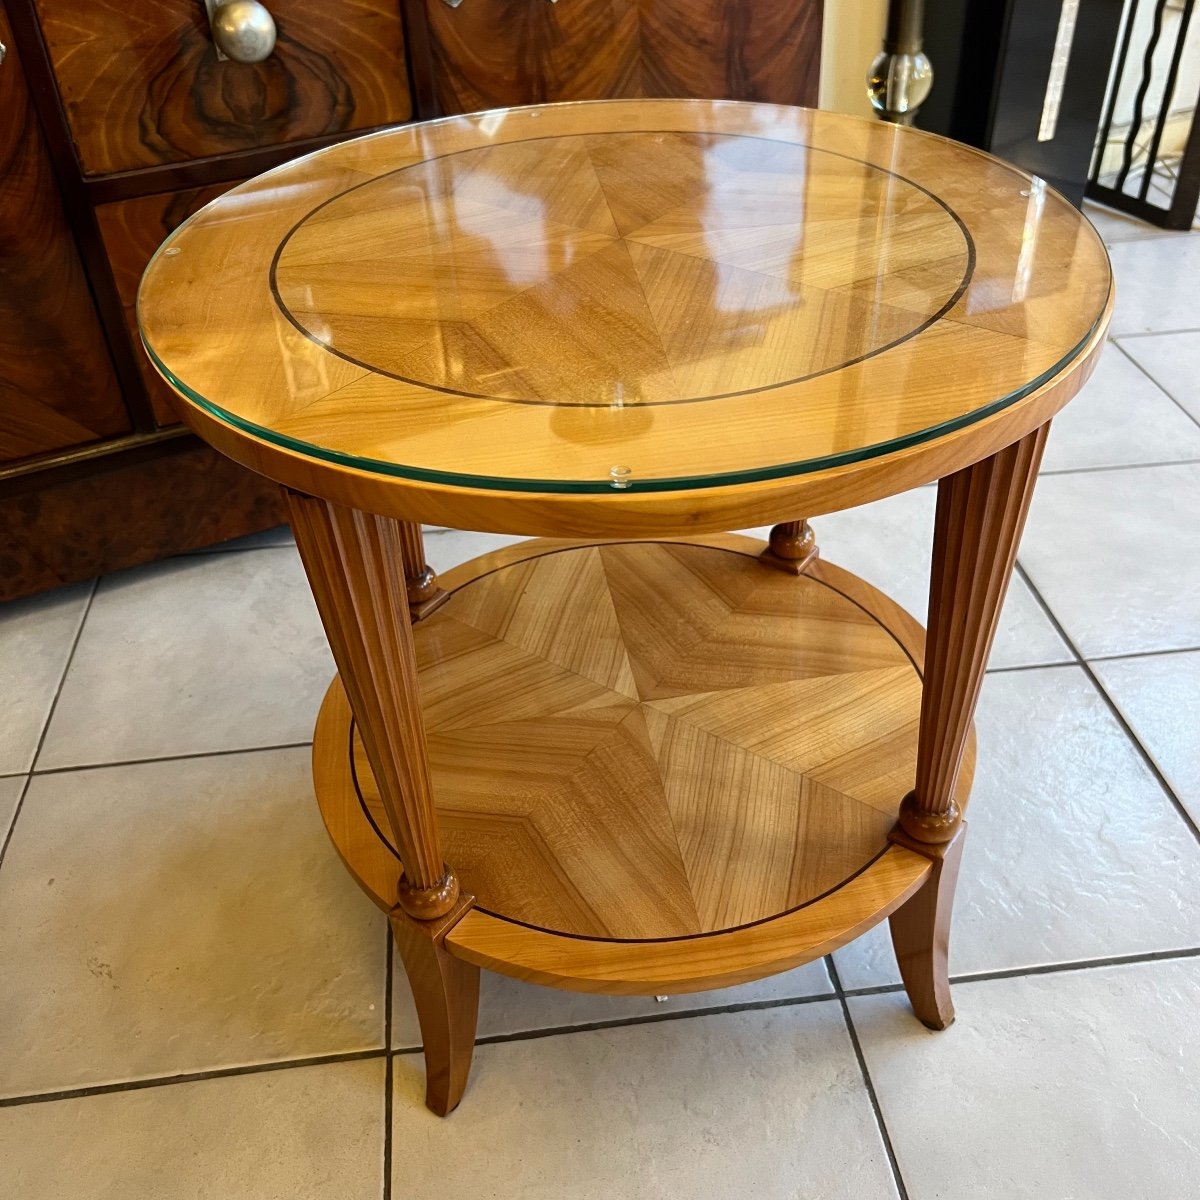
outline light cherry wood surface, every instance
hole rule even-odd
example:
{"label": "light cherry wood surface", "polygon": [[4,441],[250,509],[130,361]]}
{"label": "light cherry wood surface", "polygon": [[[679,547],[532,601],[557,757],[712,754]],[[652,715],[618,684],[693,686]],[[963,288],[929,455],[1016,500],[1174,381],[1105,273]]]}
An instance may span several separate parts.
{"label": "light cherry wood surface", "polygon": [[[929,859],[888,843],[898,802],[916,767],[923,637],[917,623],[886,597],[830,563],[813,563],[799,580],[761,561],[762,542],[733,535],[696,542],[587,545],[551,541],[522,543],[448,573],[449,602],[413,630],[438,821],[447,856],[475,907],[446,937],[453,952],[522,978],[585,990],[693,990],[752,979],[820,956],[891,912],[930,875]],[[314,754],[318,798],[334,843],[371,898],[387,911],[396,907],[401,858],[345,693],[335,679],[318,723]],[[970,739],[967,766],[955,781],[959,803],[965,805],[974,763]]]}
{"label": "light cherry wood surface", "polygon": [[[618,101],[505,110],[388,131],[315,154],[231,191],[174,232],[146,273],[138,301],[143,338],[191,425],[222,452],[286,486],[297,540],[339,670],[319,714],[313,754],[317,797],[334,845],[367,894],[388,913],[423,1027],[428,1107],[444,1116],[460,1101],[470,1068],[481,966],[549,986],[619,994],[693,991],[760,978],[830,952],[886,918],[913,1011],[931,1029],[950,1024],[949,929],[973,766],[972,718],[1051,419],[1088,379],[1114,302],[1107,256],[1093,228],[1051,189],[986,155],[909,129],[775,106],[684,101]],[[926,648],[918,622],[868,585],[819,558],[809,517],[939,480]],[[425,559],[420,523],[549,535],[434,576]],[[719,530],[773,524],[768,544]]]}
{"label": "light cherry wood surface", "polygon": [[224,452],[298,490],[405,519],[530,533],[643,536],[805,517],[929,481],[1006,446],[1048,420],[1087,377],[1112,297],[1108,263],[1096,231],[1051,189],[990,157],[931,136],[853,118],[764,105],[673,101],[612,101],[510,110],[398,129],[319,152],[234,189],[176,231],[146,273],[139,298],[143,336],[155,360],[191,399],[184,417]]}

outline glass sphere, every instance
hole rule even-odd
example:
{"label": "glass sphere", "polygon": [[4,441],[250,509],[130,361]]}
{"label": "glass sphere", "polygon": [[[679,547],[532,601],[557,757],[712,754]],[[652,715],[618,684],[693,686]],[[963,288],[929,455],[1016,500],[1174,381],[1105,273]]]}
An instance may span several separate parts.
{"label": "glass sphere", "polygon": [[873,62],[867,80],[867,92],[871,105],[879,115],[891,117],[902,116],[917,109],[930,93],[933,81],[932,65],[925,53],[901,54],[882,52]]}

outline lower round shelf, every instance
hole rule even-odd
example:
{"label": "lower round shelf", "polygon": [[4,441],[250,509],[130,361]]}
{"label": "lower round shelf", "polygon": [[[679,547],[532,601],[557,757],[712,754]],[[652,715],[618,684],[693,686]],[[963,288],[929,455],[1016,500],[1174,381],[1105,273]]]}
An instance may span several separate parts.
{"label": "lower round shelf", "polygon": [[[445,854],[475,905],[446,936],[452,952],[495,970],[565,988],[631,992],[695,990],[760,977],[810,960],[850,940],[898,907],[928,876],[929,860],[887,841],[900,800],[914,778],[923,636],[919,626],[893,602],[849,573],[818,560],[797,578],[759,561],[761,542],[727,535],[699,540],[597,544],[531,541],[476,560],[442,577],[451,599],[414,629],[432,777]],[[313,758],[318,798],[329,832],[348,866],[378,905],[393,908],[400,867],[384,811],[340,682],[334,679],[318,720]],[[966,806],[974,744],[959,785],[959,803]]]}

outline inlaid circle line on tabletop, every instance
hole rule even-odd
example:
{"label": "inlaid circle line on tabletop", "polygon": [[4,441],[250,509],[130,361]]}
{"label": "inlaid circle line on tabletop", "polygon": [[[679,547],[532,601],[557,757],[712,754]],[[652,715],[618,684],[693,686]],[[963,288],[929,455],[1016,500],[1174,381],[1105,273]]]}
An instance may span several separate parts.
{"label": "inlaid circle line on tabletop", "polygon": [[[774,611],[776,623],[774,636],[779,639],[772,647],[772,658],[803,653],[804,620],[838,624],[844,631],[853,628],[856,620],[866,624],[877,621],[882,602],[873,598],[874,613],[862,603],[862,589],[858,598],[839,588],[836,570],[828,565],[809,573],[799,582],[775,570],[759,568],[751,611],[761,626],[767,611]],[[585,620],[585,613],[596,607],[615,606],[620,627],[633,631],[643,622],[641,616],[622,587],[605,588],[603,575],[617,571],[627,575],[640,562],[643,578],[654,572],[653,559],[657,544],[634,543],[642,549],[631,549],[628,544],[611,543],[599,548],[551,547],[538,556],[540,564],[572,579],[580,591],[563,599],[562,621]],[[821,878],[822,889],[813,894],[794,894],[789,898],[796,901],[790,908],[762,913],[737,925],[659,936],[623,937],[613,933],[571,931],[559,925],[551,929],[513,913],[490,910],[484,887],[461,870],[463,857],[454,851],[454,814],[443,814],[443,829],[448,832],[448,856],[459,863],[463,886],[475,894],[475,909],[493,916],[555,935],[609,941],[653,942],[671,940],[675,937],[701,937],[752,926],[794,912],[825,897],[872,865],[887,848],[887,834],[891,824],[890,792],[885,792],[882,819],[875,822],[874,841],[869,833],[855,861],[848,861],[846,876]],[[427,649],[430,642],[454,643],[442,630],[463,621],[472,623],[471,617],[462,615],[473,589],[478,594],[482,582],[488,579],[489,598],[475,601],[475,606],[493,611],[499,605],[520,605],[512,589],[531,586],[522,576],[510,583],[494,576],[505,569],[498,566],[477,575],[467,584],[461,584],[450,603],[442,607],[435,618],[422,624],[416,632],[419,659],[426,673],[436,668],[436,651]],[[712,737],[714,710],[721,706],[753,709],[757,692],[751,681],[755,678],[771,678],[765,692],[773,706],[783,702],[784,696],[779,692],[780,664],[772,661],[769,668],[759,667],[759,675],[752,673],[732,692],[709,693],[707,689],[714,681],[709,671],[701,672],[707,682],[695,699],[699,701],[700,719],[684,717],[695,728]],[[394,856],[399,871],[400,855],[385,829],[387,821],[374,788],[364,787],[360,769],[369,781],[369,768],[351,722],[349,750],[350,781],[364,817],[387,850]],[[881,632],[895,644],[894,664],[890,669],[919,683],[918,645],[907,643],[884,625]],[[485,664],[494,644],[485,643],[464,654],[462,646],[454,645],[454,671],[463,678],[472,677],[475,662]],[[799,770],[794,745],[789,753],[790,764],[780,764],[778,758],[744,745],[738,752],[747,763],[775,763],[791,775]],[[505,726],[516,740],[533,741],[553,725],[552,713],[521,726]],[[740,620],[734,608],[722,619],[712,649],[715,654],[735,634]],[[479,727],[456,716],[452,726],[461,741],[456,746],[457,759],[471,753],[470,732]],[[636,643],[644,640],[631,631],[619,651],[636,664],[635,673],[647,677]],[[552,556],[565,555],[572,559],[587,555],[598,556],[600,571],[550,561]],[[826,668],[830,678],[844,678],[856,659],[847,653]],[[720,553],[758,556],[758,543],[747,542],[738,547],[720,546]],[[727,728],[718,738],[728,753],[747,737]],[[459,791],[452,778],[439,777],[435,769],[435,791],[452,796]],[[677,710],[688,694],[677,678],[667,708]],[[427,713],[427,735],[435,737],[445,720]],[[538,657],[536,645],[523,648],[539,659],[540,666],[553,672],[564,669]],[[679,559],[696,555],[696,551],[681,545],[667,552]],[[658,761],[655,768],[660,779],[670,779],[671,764]],[[520,644],[522,639],[510,629],[499,637],[505,644]],[[475,825],[492,810],[486,806],[472,810]],[[874,670],[881,669],[881,649],[875,646],[871,662]],[[647,717],[661,717],[652,699],[647,704]],[[824,786],[830,782],[829,767],[817,768]],[[835,793],[848,805],[855,802],[847,790]],[[608,711],[612,697],[600,697],[601,711]],[[576,705],[571,711],[576,718],[585,716],[587,710]],[[810,664],[805,671],[814,680],[821,677]],[[496,713],[491,712],[483,727],[489,730]],[[762,739],[762,727],[755,727],[754,739]],[[486,672],[486,665],[479,666],[481,676]],[[789,698],[799,707],[799,697]],[[683,667],[683,676],[687,677],[690,669]],[[668,784],[668,803],[673,788]],[[631,715],[637,705],[628,705]],[[529,547],[521,553],[531,555]],[[580,594],[585,585],[590,591]],[[719,578],[722,574],[710,567]],[[775,722],[783,719],[776,713]],[[494,815],[499,819],[499,807]]]}
{"label": "inlaid circle line on tabletop", "polygon": [[[956,305],[968,286],[975,269],[976,255],[974,242],[964,221],[946,201],[918,182],[863,159],[801,143],[775,141],[769,138],[741,135],[739,141],[773,141],[775,145],[834,157],[895,179],[923,194],[943,209],[960,231],[964,245],[964,267],[945,301],[932,313],[924,316],[911,330],[884,344],[806,374],[723,393],[639,402],[647,407],[696,403],[742,396],[819,377],[883,353],[915,336],[947,314]],[[501,395],[495,392],[474,392],[442,385],[427,379],[411,378],[353,355],[315,334],[291,309],[281,295],[278,280],[279,265],[293,237],[319,213],[344,200],[349,194],[440,163],[455,156],[478,154],[481,148],[470,148],[402,167],[354,185],[345,191],[323,201],[306,214],[284,235],[271,261],[269,279],[271,293],[280,311],[301,334],[333,355],[373,373],[443,393],[477,399],[496,399],[507,403],[554,407],[563,404],[561,400]],[[506,145],[526,145],[577,138],[585,139],[591,135],[569,135],[565,138],[532,138]],[[604,409],[612,406],[611,402],[581,402],[576,407]],[[667,129],[650,131],[628,136],[665,135],[677,132]],[[704,135],[690,135],[699,140]]]}
{"label": "inlaid circle line on tabletop", "polygon": [[[937,139],[832,115],[739,104],[611,101],[458,118],[345,143],[234,190],[172,236],[173,259],[157,258],[142,287],[145,341],[163,371],[193,402],[185,416],[226,451],[298,490],[320,492],[311,471],[343,468],[342,500],[399,516],[403,494],[370,484],[369,474],[405,479],[456,507],[450,489],[562,496],[609,495],[614,465],[623,468],[627,510],[648,509],[652,494],[762,482],[780,499],[791,489],[810,512],[822,483],[799,479],[918,448],[969,429],[981,455],[1026,432],[1069,398],[1069,367],[1084,369],[1109,305],[1109,273],[1095,232],[1051,190],[991,158]],[[191,315],[207,330],[253,346],[263,362],[240,378],[194,334],[184,343],[172,333]],[[753,240],[791,226],[800,231],[788,251]],[[230,304],[189,312],[206,286],[218,289]],[[466,224],[429,233],[449,200]],[[631,191],[646,167],[658,210]],[[210,427],[215,420],[262,440],[257,448]],[[559,260],[535,264],[530,248],[566,247]],[[602,222],[586,205],[591,194],[614,199]],[[634,203],[619,229],[610,214],[632,194]],[[962,284],[973,246],[975,267],[957,301],[941,312]],[[595,398],[620,384],[619,401],[597,408]],[[272,268],[288,320],[267,285]],[[392,370],[415,354],[422,369]]]}

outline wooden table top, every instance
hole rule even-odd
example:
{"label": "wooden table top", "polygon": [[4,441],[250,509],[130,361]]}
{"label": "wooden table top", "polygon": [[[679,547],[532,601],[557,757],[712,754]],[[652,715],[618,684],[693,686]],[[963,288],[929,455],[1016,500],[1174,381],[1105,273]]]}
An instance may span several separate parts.
{"label": "wooden table top", "polygon": [[[138,303],[142,334],[153,361],[186,399],[184,419],[222,450],[291,485],[381,510],[382,485],[429,492],[605,498],[767,485],[768,492],[808,477],[808,513],[813,510],[812,480],[878,460],[913,461],[911,450],[981,427],[963,442],[963,466],[1050,417],[1085,377],[1111,307],[1111,278],[1104,246],[1090,223],[1046,185],[982,153],[911,129],[807,110],[754,104],[641,100],[543,106],[446,119],[356,139],[305,157],[230,191],[175,231],[146,271]],[[945,472],[945,456],[913,469],[905,487]]]}

